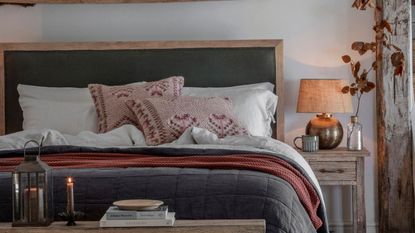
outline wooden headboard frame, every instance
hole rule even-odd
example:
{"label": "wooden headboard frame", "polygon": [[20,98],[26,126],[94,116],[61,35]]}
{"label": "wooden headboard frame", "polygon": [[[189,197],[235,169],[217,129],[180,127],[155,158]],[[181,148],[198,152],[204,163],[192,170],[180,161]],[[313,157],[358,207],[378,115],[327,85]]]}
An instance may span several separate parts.
{"label": "wooden headboard frame", "polygon": [[222,41],[154,41],[132,42],[80,42],[58,43],[6,43],[0,44],[0,131],[1,136],[6,133],[5,100],[5,69],[5,51],[74,51],[83,50],[87,51],[92,50],[121,50],[174,49],[222,48],[275,48],[275,62],[276,76],[275,78],[276,92],[278,96],[277,119],[276,128],[273,136],[284,142],[284,93],[283,70],[283,40],[224,40]]}

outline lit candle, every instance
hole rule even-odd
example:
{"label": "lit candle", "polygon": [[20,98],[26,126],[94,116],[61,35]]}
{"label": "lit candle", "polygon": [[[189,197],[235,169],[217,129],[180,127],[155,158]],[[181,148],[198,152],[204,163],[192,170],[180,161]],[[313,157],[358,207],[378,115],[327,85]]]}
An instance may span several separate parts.
{"label": "lit candle", "polygon": [[24,203],[25,201],[24,210],[24,215],[28,222],[34,222],[43,220],[43,190],[42,188],[38,188],[32,187],[33,188],[28,188],[24,189]]}
{"label": "lit candle", "polygon": [[74,213],[74,200],[73,185],[74,187],[73,179],[72,177],[68,177],[67,180],[67,212],[69,215],[73,215]]}

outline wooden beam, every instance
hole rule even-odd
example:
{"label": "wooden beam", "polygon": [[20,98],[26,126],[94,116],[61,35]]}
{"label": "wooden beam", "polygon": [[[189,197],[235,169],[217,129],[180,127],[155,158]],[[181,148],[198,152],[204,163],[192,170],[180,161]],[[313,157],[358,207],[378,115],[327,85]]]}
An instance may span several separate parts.
{"label": "wooden beam", "polygon": [[35,4],[23,3],[1,3],[0,1],[0,6],[5,5],[12,5],[24,7],[26,8],[27,7],[31,7],[35,6]]}
{"label": "wooden beam", "polygon": [[405,59],[405,70],[402,77],[393,77],[394,69],[391,64],[390,60],[391,52],[386,47],[378,46],[377,56],[380,60],[376,79],[377,83],[377,92],[376,96],[377,110],[378,154],[378,180],[379,202],[379,233],[392,233],[414,232],[415,227],[414,220],[414,200],[412,166],[412,156],[413,150],[412,145],[411,114],[409,111],[412,85],[412,81],[409,67],[412,65],[410,46],[411,41],[410,34],[410,28],[411,20],[410,16],[411,6],[411,0],[377,0],[377,4],[382,10],[376,14],[377,21],[384,18],[393,26],[394,30],[391,38],[391,42],[401,48],[404,53]]}
{"label": "wooden beam", "polygon": [[211,1],[227,1],[225,0],[0,0],[0,5],[7,4],[17,5],[21,5],[26,6],[36,4],[85,4],[83,3],[90,4],[102,4],[123,3],[162,3],[183,2],[190,2]]}

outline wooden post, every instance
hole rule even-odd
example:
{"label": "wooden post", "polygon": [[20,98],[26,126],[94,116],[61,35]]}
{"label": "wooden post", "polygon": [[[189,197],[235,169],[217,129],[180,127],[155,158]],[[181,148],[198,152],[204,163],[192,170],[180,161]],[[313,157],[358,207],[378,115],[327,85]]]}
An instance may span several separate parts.
{"label": "wooden post", "polygon": [[376,14],[377,20],[384,18],[391,24],[394,30],[391,38],[391,42],[401,48],[404,53],[405,59],[405,70],[402,76],[393,77],[394,70],[391,64],[390,59],[391,51],[384,47],[378,46],[377,56],[382,60],[378,63],[379,67],[376,78],[377,86],[376,100],[377,106],[378,160],[378,180],[379,202],[379,233],[404,233],[414,232],[415,227],[414,220],[414,199],[412,165],[412,138],[410,104],[412,81],[410,70],[412,64],[410,46],[411,0],[377,0],[377,5],[382,10]]}

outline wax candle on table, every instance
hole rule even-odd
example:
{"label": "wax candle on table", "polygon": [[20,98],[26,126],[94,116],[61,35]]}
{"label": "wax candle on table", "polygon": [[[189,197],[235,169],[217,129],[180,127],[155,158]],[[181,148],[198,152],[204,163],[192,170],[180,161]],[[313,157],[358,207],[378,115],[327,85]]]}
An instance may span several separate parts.
{"label": "wax candle on table", "polygon": [[24,213],[25,213],[25,217],[30,221],[35,221],[42,220],[43,218],[43,190],[42,188],[38,188],[32,187],[33,188],[28,188],[24,189],[24,202],[26,203],[24,207],[25,208]]}
{"label": "wax candle on table", "polygon": [[67,212],[69,215],[73,215],[74,213],[74,195],[73,190],[74,186],[73,179],[72,177],[68,177],[67,180]]}

